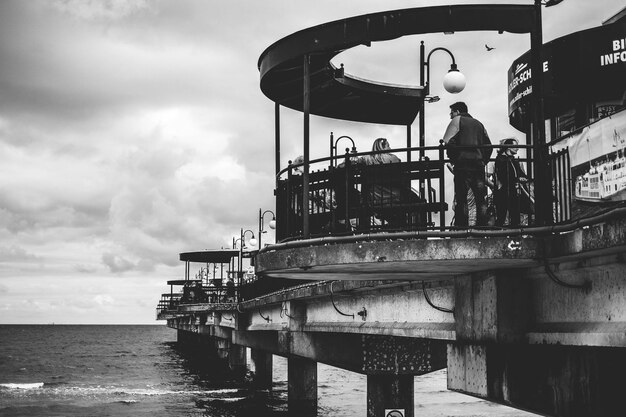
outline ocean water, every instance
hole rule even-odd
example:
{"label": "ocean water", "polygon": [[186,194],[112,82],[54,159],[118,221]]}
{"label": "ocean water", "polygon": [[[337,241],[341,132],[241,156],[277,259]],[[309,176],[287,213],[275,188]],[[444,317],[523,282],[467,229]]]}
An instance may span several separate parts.
{"label": "ocean water", "polygon": [[[285,359],[275,356],[272,390],[255,391],[249,377],[236,379],[212,369],[202,369],[176,344],[176,332],[163,326],[84,326],[44,325],[38,326],[0,325],[0,416],[153,416],[274,417],[287,415],[287,368]],[[444,370],[415,378],[415,399],[416,415],[444,417],[463,416],[531,416],[531,414],[446,390],[446,375]],[[366,377],[361,375],[318,364],[318,417],[356,417],[366,415]]]}

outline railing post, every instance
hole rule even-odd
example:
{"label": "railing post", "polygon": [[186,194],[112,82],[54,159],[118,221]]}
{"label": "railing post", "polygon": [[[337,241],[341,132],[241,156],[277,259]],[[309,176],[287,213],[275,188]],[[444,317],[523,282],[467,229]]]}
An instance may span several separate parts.
{"label": "railing post", "polygon": [[303,92],[304,136],[303,152],[304,162],[302,180],[302,202],[303,208],[302,212],[303,230],[303,238],[310,238],[309,223],[309,164],[310,156],[309,152],[310,126],[310,92],[309,55],[305,53],[303,61]]}
{"label": "railing post", "polygon": [[570,162],[569,153],[568,147],[564,151],[564,155],[566,179],[566,183],[565,187],[566,191],[565,195],[566,207],[566,219],[571,219],[571,211],[572,191],[573,187],[572,183]]}
{"label": "railing post", "polygon": [[[294,230],[294,222],[293,217],[297,210],[295,198],[294,197],[295,195],[293,191],[293,178],[292,169],[290,168],[287,172],[287,182],[286,186],[287,202],[286,200],[287,206],[286,210],[283,208],[280,209],[284,211],[284,224],[286,225],[287,231],[286,235],[292,238]],[[283,237],[284,233],[281,226],[278,226],[277,230],[282,233],[277,233],[277,236]],[[289,161],[290,166],[292,161]]]}
{"label": "railing post", "polygon": [[407,162],[410,163],[412,159],[411,152],[412,139],[411,124],[407,124]]}
{"label": "railing post", "polygon": [[446,226],[445,225],[445,210],[443,210],[443,205],[445,197],[445,170],[444,147],[444,143],[441,139],[438,151],[439,153],[439,161],[441,165],[441,172],[439,184],[439,189],[440,197],[439,195],[440,209],[439,211],[440,215],[440,230],[444,231]]}
{"label": "railing post", "polygon": [[334,156],[334,148],[333,144],[334,138],[333,132],[330,132],[330,158],[331,156],[330,164],[329,164],[332,168],[332,166],[336,166],[336,164]]}
{"label": "railing post", "polygon": [[277,176],[278,172],[280,172],[280,106],[277,101],[275,104],[275,175]]}
{"label": "railing post", "polygon": [[349,190],[350,184],[350,172],[351,170],[349,154],[350,153],[346,152],[344,166],[345,166],[344,175],[344,203],[345,201],[344,208],[344,216],[346,231],[350,231],[350,226],[349,207],[350,203],[349,198],[350,194]]}

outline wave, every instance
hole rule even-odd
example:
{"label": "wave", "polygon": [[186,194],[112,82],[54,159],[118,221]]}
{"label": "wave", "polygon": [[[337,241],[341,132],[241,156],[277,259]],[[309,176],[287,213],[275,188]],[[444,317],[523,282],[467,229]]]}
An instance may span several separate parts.
{"label": "wave", "polygon": [[138,403],[138,401],[137,400],[129,399],[127,400],[123,400],[117,401],[117,403],[128,404],[128,405],[136,403]]}
{"label": "wave", "polygon": [[[148,387],[149,388],[137,388],[114,386],[72,386],[63,381],[53,381],[55,382],[19,383],[0,383],[0,390],[26,390],[41,389],[54,395],[69,396],[86,396],[100,395],[122,397],[128,396],[139,397],[168,396],[168,395],[181,396],[193,395],[208,396],[210,400],[219,400],[227,402],[240,401],[239,397],[228,397],[237,393],[241,393],[241,389],[232,388],[220,389],[196,389],[186,390],[168,389]],[[137,400],[122,400],[122,402],[133,402]]]}
{"label": "wave", "polygon": [[215,394],[232,393],[241,391],[240,389],[236,388],[232,388],[228,389],[209,389],[202,391],[202,393],[207,394]]}
{"label": "wave", "polygon": [[37,382],[35,383],[4,383],[0,384],[0,387],[8,389],[23,389],[21,390],[35,389],[40,388],[44,386],[44,382]]}
{"label": "wave", "polygon": [[146,388],[136,388],[113,386],[84,386],[80,387],[76,386],[60,386],[63,384],[53,385],[51,384],[50,388],[55,395],[60,395],[81,396],[85,395],[90,396],[99,395],[122,397],[126,396],[141,397],[164,396],[173,395],[177,396],[194,395],[200,395],[208,393],[203,390],[177,390]]}
{"label": "wave", "polygon": [[243,401],[249,399],[246,397],[230,397],[228,398],[208,398],[203,401],[206,403],[212,402],[219,403],[225,403],[238,402]]}

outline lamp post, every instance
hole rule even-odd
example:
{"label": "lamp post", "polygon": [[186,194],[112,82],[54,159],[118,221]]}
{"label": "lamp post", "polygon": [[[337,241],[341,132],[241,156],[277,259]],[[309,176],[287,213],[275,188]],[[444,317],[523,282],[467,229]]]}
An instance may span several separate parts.
{"label": "lamp post", "polygon": [[[233,249],[237,249],[237,242],[240,242],[240,246],[243,247],[242,238],[237,238],[233,237],[233,242],[232,247]],[[234,260],[234,258],[231,258],[231,266],[230,268],[231,272],[235,269]],[[239,257],[240,259],[242,253],[240,249]],[[238,263],[239,265],[239,260]]]}
{"label": "lamp post", "polygon": [[276,227],[276,217],[273,211],[269,210],[262,211],[261,207],[259,210],[259,224],[258,239],[258,243],[259,251],[262,247],[262,234],[267,232],[264,229],[264,216],[269,213],[273,214],[272,215],[272,220],[270,220],[269,225],[270,229],[275,229]]}
{"label": "lamp post", "polygon": [[243,265],[242,259],[243,255],[243,249],[245,245],[245,234],[250,232],[252,236],[249,243],[253,246],[256,246],[256,240],[254,234],[254,232],[248,229],[244,231],[243,227],[241,229],[240,238],[237,240],[240,241],[239,253],[238,270],[237,275],[239,279],[241,278]]}
{"label": "lamp post", "polygon": [[[430,51],[425,60],[425,49],[424,42],[420,41],[420,79],[422,83],[424,98],[418,120],[420,135],[419,141],[420,153],[420,160],[424,159],[425,135],[425,102],[435,102],[439,101],[439,96],[429,97],[430,91],[430,59],[433,53],[437,51],[444,51],[449,55],[452,61],[449,72],[444,76],[443,85],[446,91],[453,94],[459,93],[464,89],[466,84],[465,77],[458,69],[454,56],[450,50],[442,47],[437,47]],[[425,198],[425,185],[424,180],[420,180],[419,189],[420,187],[420,197]]]}
{"label": "lamp post", "polygon": [[[430,93],[430,58],[434,52],[441,51],[447,52],[452,61],[449,72],[444,77],[443,84],[444,88],[450,93],[455,94],[460,92],[464,89],[466,84],[465,77],[458,69],[454,56],[451,51],[442,47],[438,47],[430,51],[424,60],[425,50],[424,41],[420,42],[420,77],[422,84],[425,100],[429,102],[434,102],[439,101],[439,97],[427,97]],[[425,143],[425,136],[424,127],[425,123],[424,108],[423,104],[419,117],[420,139],[420,160],[423,156]]]}
{"label": "lamp post", "polygon": [[[334,158],[337,154],[337,146],[338,142],[342,139],[347,139],[351,142],[352,146],[351,151],[355,155],[357,152],[354,140],[350,137],[345,135],[337,138],[333,141],[333,134],[331,131],[330,138],[330,148],[331,164],[336,167],[337,166],[337,162],[336,158]],[[348,152],[351,150],[348,148],[346,148],[346,152]]]}

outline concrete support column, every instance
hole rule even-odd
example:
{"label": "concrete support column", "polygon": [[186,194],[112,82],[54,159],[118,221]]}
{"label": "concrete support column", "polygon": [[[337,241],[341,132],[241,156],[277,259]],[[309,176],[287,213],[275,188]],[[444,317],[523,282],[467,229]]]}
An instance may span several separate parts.
{"label": "concrete support column", "polygon": [[529,313],[532,302],[530,292],[529,281],[524,278],[523,270],[506,270],[455,277],[455,326],[457,342],[448,345],[448,388],[488,399],[490,386],[489,377],[491,371],[488,362],[494,351],[491,347],[500,344],[514,344],[523,343],[530,322]]}
{"label": "concrete support column", "polygon": [[247,362],[246,357],[246,347],[239,345],[231,344],[229,348],[228,361],[228,365],[231,370],[237,373],[245,374]]}
{"label": "concrete support column", "polygon": [[621,381],[626,373],[626,353],[624,348],[550,345],[489,344],[451,343],[449,349],[448,388],[545,415],[569,417],[590,416],[616,416],[624,414],[624,385],[614,381]]}
{"label": "concrete support column", "polygon": [[530,322],[529,316],[532,304],[529,281],[524,278],[524,270],[508,270],[489,273],[479,273],[455,278],[455,327],[457,340],[477,342],[487,342],[508,343],[523,342]]}
{"label": "concrete support column", "polygon": [[404,411],[404,416],[409,417],[414,417],[414,375],[367,375],[367,417],[383,417],[387,415],[386,410],[399,409]]}
{"label": "concrete support column", "polygon": [[317,416],[317,362],[312,360],[296,356],[288,357],[288,410],[290,416],[305,417],[312,417]]}
{"label": "concrete support column", "polygon": [[254,365],[255,371],[253,382],[257,389],[271,389],[272,385],[272,379],[273,375],[272,371],[273,361],[273,354],[257,349],[251,349],[251,359]]}
{"label": "concrete support column", "polygon": [[189,336],[189,332],[179,329],[177,329],[177,342],[182,343],[186,343],[188,342],[190,338]]}

